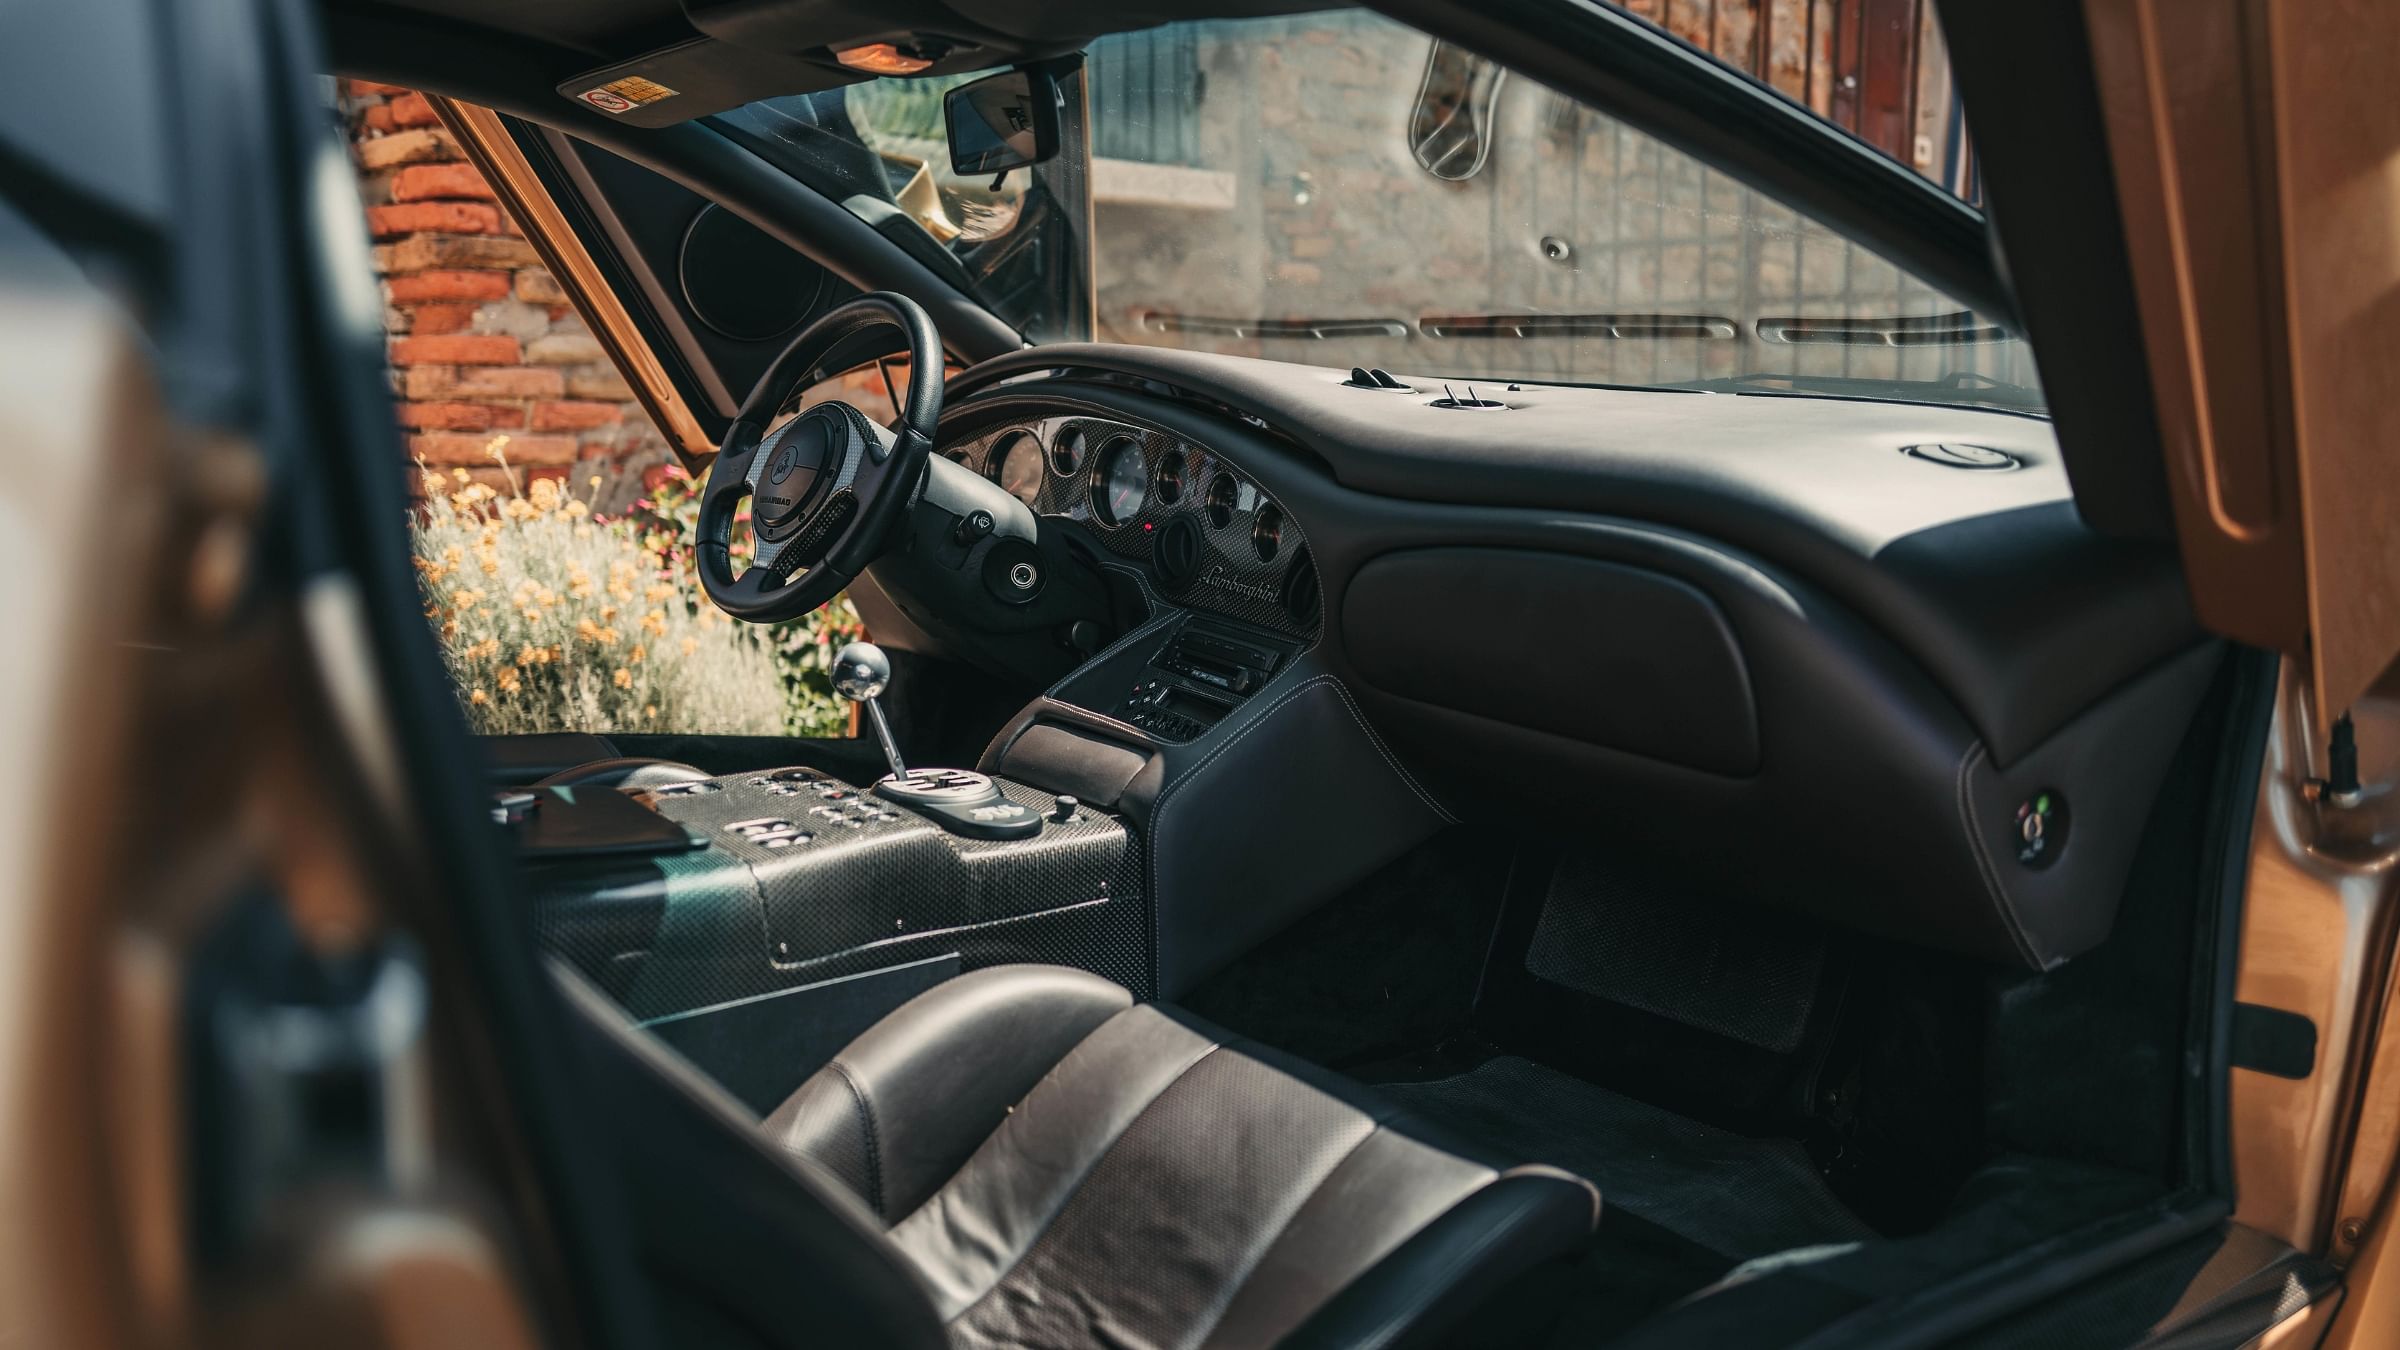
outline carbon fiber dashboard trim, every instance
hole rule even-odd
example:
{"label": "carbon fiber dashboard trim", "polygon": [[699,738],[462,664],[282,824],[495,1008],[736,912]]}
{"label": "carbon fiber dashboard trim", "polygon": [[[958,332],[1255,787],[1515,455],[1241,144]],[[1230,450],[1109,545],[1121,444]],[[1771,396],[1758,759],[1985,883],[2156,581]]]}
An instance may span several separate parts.
{"label": "carbon fiber dashboard trim", "polygon": [[[641,1019],[657,1017],[955,951],[967,968],[1018,961],[1051,962],[1091,970],[1146,998],[1154,988],[1139,848],[1120,819],[1085,807],[1069,823],[1045,819],[1040,835],[1011,843],[967,839],[814,769],[790,769],[686,783],[650,798],[657,811],[710,838],[709,849],[629,864],[552,865],[533,876],[536,932],[545,949],[579,967]],[[1003,794],[1039,811],[1052,807],[1050,795],[1000,779]]]}

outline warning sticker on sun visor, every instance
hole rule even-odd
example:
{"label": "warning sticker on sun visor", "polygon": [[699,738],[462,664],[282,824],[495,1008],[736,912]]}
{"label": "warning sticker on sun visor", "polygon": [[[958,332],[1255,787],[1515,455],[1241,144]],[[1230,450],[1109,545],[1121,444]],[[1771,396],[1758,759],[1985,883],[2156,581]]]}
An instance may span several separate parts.
{"label": "warning sticker on sun visor", "polygon": [[579,96],[582,101],[612,114],[620,114],[676,96],[678,91],[643,77],[628,76],[585,91]]}

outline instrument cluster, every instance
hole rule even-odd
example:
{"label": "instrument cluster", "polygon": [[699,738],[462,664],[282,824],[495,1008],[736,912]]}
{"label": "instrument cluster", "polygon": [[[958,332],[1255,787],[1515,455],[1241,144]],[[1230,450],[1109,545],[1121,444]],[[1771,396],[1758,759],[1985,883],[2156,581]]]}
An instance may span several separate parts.
{"label": "instrument cluster", "polygon": [[1017,419],[964,440],[944,452],[1009,491],[1038,515],[1067,517],[1087,525],[1111,553],[1145,564],[1157,589],[1183,604],[1306,637],[1318,629],[1318,586],[1303,533],[1272,498],[1225,456],[1153,428],[1086,414]]}

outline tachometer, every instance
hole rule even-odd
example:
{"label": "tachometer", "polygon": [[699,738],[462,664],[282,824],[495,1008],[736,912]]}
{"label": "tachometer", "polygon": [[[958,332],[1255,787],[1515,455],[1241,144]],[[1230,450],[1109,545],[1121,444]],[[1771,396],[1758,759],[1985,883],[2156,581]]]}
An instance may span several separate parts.
{"label": "tachometer", "polygon": [[1035,505],[1043,481],[1044,463],[1041,448],[1033,434],[1020,431],[1011,434],[1003,440],[992,463],[996,465],[994,479],[1000,486],[1029,507]]}
{"label": "tachometer", "polygon": [[1280,550],[1283,519],[1281,511],[1271,503],[1259,507],[1254,518],[1252,537],[1254,552],[1261,562],[1271,562]]}
{"label": "tachometer", "polygon": [[1049,458],[1053,471],[1064,477],[1071,477],[1083,466],[1089,446],[1089,439],[1085,430],[1075,429],[1054,437]]}
{"label": "tachometer", "polygon": [[1110,442],[1103,451],[1098,478],[1094,485],[1093,500],[1095,511],[1106,524],[1113,526],[1130,525],[1139,515],[1148,499],[1149,471],[1138,440],[1130,436],[1121,436]]}

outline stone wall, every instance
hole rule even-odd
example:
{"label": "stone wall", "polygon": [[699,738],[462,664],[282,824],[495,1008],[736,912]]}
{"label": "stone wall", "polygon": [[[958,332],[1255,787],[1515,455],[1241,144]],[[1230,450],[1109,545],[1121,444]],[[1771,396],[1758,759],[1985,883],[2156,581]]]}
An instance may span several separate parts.
{"label": "stone wall", "polygon": [[533,477],[574,478],[580,495],[592,475],[602,478],[596,508],[614,511],[639,492],[643,471],[672,461],[666,443],[557,283],[421,95],[391,86],[344,80],[338,106],[350,130],[384,301],[396,411],[412,457],[439,471],[464,468],[472,478],[503,487],[500,454],[523,481]]}

